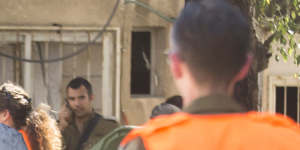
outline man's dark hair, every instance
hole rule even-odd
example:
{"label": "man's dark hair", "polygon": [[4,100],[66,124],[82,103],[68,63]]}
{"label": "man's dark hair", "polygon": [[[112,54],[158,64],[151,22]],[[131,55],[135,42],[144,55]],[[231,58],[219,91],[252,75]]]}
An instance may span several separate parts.
{"label": "man's dark hair", "polygon": [[167,99],[165,103],[171,104],[176,106],[181,109],[183,108],[183,101],[181,96],[177,95],[167,98]]}
{"label": "man's dark hair", "polygon": [[77,77],[73,79],[72,79],[68,84],[66,88],[67,91],[69,87],[70,88],[75,89],[81,88],[80,87],[82,84],[87,90],[88,91],[88,95],[91,96],[93,94],[92,87],[88,80],[85,79],[81,77]]}
{"label": "man's dark hair", "polygon": [[248,22],[238,9],[223,0],[202,0],[200,1],[192,1],[187,4],[174,24],[172,36],[175,47],[175,52],[177,52],[178,56],[182,61],[186,62],[193,75],[198,83],[209,80],[215,82],[228,84],[232,79],[240,70],[245,63],[248,54],[250,35],[250,27]]}
{"label": "man's dark hair", "polygon": [[150,119],[151,117],[151,119],[157,116],[162,115],[172,114],[178,112],[182,111],[180,110],[181,109],[176,106],[171,104],[164,103],[162,103],[154,107],[151,113]]}

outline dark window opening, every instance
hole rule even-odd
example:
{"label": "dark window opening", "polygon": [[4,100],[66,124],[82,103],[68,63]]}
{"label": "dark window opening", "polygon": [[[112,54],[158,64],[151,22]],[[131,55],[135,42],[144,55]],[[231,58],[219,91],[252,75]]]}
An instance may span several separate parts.
{"label": "dark window opening", "polygon": [[279,113],[284,114],[284,87],[276,87],[276,112]]}
{"label": "dark window opening", "polygon": [[150,94],[151,92],[151,70],[150,72],[151,62],[151,33],[149,32],[132,32],[132,43],[131,48],[132,46],[131,57],[131,94]]}
{"label": "dark window opening", "polygon": [[287,87],[287,115],[294,119],[296,122],[297,120],[297,102],[298,88],[296,87]]}
{"label": "dark window opening", "polygon": [[284,87],[276,87],[276,112],[279,113],[284,114],[285,107],[286,109],[286,115],[295,120],[296,122],[297,120],[298,108],[298,104],[299,105],[297,101],[298,97],[298,88],[296,87],[286,87],[286,107],[285,104],[285,91]]}

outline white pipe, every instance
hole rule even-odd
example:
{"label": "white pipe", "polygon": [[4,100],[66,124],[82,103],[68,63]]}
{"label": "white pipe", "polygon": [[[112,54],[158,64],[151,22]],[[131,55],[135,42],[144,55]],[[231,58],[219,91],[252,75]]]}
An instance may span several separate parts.
{"label": "white pipe", "polygon": [[116,91],[115,95],[116,101],[116,107],[115,112],[116,118],[120,123],[121,119],[120,115],[121,107],[120,109],[121,102],[120,97],[121,79],[121,41],[120,28],[116,29],[116,44],[117,42],[116,49],[116,79]]}
{"label": "white pipe", "polygon": [[102,71],[103,75],[102,80],[102,111],[104,116],[109,116],[109,117],[113,116],[112,110],[113,108],[113,76],[112,78],[113,72],[112,73],[113,67],[112,57],[113,58],[114,58],[113,53],[114,46],[113,43],[113,38],[112,34],[108,32],[108,33],[105,34],[103,40],[103,64]]}
{"label": "white pipe", "polygon": [[[67,30],[72,31],[76,30],[91,31],[98,31],[103,29],[103,27],[80,27],[64,26],[60,27],[54,26],[0,26],[0,30],[6,30],[4,31],[11,30],[30,30],[28,31],[37,30],[63,30],[63,31]],[[107,27],[106,30],[108,31],[112,31],[119,30],[119,27]]]}
{"label": "white pipe", "polygon": [[[24,87],[27,92],[32,96],[33,92],[32,94],[32,65],[33,64],[29,63],[24,62],[24,68],[23,73],[24,71],[24,77],[23,79],[24,83]],[[25,56],[23,56],[27,59],[31,59],[32,55],[32,36],[29,34],[25,34]]]}
{"label": "white pipe", "polygon": [[[88,45],[87,50],[88,48],[87,53],[87,80],[90,81],[91,81],[91,63],[90,58],[91,60],[91,54],[90,45]],[[87,33],[88,37],[88,42],[90,42],[91,41],[90,34],[89,32]]]}
{"label": "white pipe", "polygon": [[[77,58],[78,55],[77,55],[73,57],[72,60],[72,75],[73,77],[71,78],[75,78],[77,75],[77,60],[78,56]],[[77,50],[77,39],[78,38],[74,37],[73,42],[73,52],[74,54]]]}

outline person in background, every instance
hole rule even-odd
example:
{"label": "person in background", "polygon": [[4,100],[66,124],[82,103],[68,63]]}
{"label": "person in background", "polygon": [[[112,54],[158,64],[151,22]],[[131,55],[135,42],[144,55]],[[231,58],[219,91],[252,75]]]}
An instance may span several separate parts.
{"label": "person in background", "polygon": [[281,115],[257,112],[247,112],[246,108],[238,103],[232,96],[236,82],[243,79],[247,75],[252,59],[251,53],[249,50],[251,32],[250,28],[250,24],[242,14],[239,9],[233,6],[224,0],[201,0],[188,2],[175,22],[172,30],[171,41],[171,51],[169,55],[171,71],[178,89],[183,98],[184,108],[182,113],[176,113],[172,115],[158,117],[143,125],[143,128],[133,130],[121,143],[120,149],[129,150],[197,150],[201,149],[206,150],[252,150],[256,149],[263,150],[299,150],[300,146],[300,129],[298,124],[291,119]]}
{"label": "person in background", "polygon": [[[11,83],[5,83],[0,86],[0,123],[5,125],[9,127],[3,127],[10,131],[12,127],[17,130],[22,134],[25,141],[26,146],[28,150],[60,150],[62,145],[60,132],[55,121],[48,113],[49,106],[46,110],[46,104],[33,111],[32,101],[28,94],[24,89],[19,86],[15,85]],[[21,146],[23,142],[12,141],[8,141],[8,143],[15,144],[15,147]],[[13,134],[6,135],[7,139],[5,140],[9,140],[11,136],[18,135],[16,132],[10,132]],[[1,147],[1,149],[9,149],[9,147],[5,148]],[[2,134],[6,134],[1,132],[1,136]]]}
{"label": "person in background", "polygon": [[171,104],[176,106],[181,109],[183,108],[183,101],[181,96],[177,95],[167,98],[167,99],[165,103]]}
{"label": "person in background", "polygon": [[181,110],[181,109],[174,105],[166,103],[162,103],[158,105],[153,108],[151,114],[150,119],[154,119],[153,118],[158,116],[161,115],[174,114],[172,113],[180,112]]}
{"label": "person in background", "polygon": [[66,96],[67,94],[66,102],[59,114],[60,118],[59,122],[63,137],[64,141],[64,150],[86,150],[91,148],[108,133],[118,127],[119,125],[115,120],[107,119],[103,117],[99,114],[95,112],[92,106],[92,102],[94,98],[92,87],[90,83],[85,79],[81,77],[76,77],[69,82],[66,88]]}

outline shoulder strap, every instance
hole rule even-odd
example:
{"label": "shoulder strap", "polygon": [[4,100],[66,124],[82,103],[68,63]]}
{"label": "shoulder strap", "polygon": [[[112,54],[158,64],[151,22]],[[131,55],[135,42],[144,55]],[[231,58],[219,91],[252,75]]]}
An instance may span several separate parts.
{"label": "shoulder strap", "polygon": [[89,137],[91,133],[95,127],[97,123],[100,119],[101,117],[102,119],[102,116],[96,113],[96,114],[88,123],[88,124],[84,130],[83,134],[81,136],[77,145],[77,150],[81,150],[82,149],[82,145],[86,142]]}
{"label": "shoulder strap", "polygon": [[18,131],[22,134],[23,138],[28,150],[32,150],[32,147],[31,147],[29,138],[27,134],[24,130],[20,130]]}

